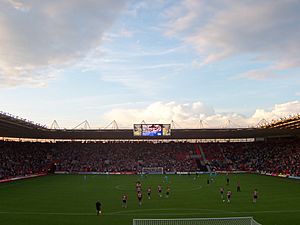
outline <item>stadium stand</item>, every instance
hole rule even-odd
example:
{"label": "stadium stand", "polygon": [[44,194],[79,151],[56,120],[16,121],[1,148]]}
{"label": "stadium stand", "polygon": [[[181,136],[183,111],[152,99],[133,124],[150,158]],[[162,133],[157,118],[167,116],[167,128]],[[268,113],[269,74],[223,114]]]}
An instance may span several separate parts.
{"label": "stadium stand", "polygon": [[[45,172],[55,165],[57,171],[78,172],[132,172],[136,173],[141,172],[142,167],[164,167],[164,171],[169,172],[189,172],[198,170],[197,165],[191,156],[194,151],[194,144],[185,142],[158,143],[148,142],[123,142],[117,143],[113,142],[103,143],[96,142],[92,143],[68,142],[48,143],[20,142],[8,142],[2,141],[0,144],[0,160],[2,163],[0,171],[0,179],[18,176],[30,175],[36,173]],[[239,143],[209,143],[203,144],[206,153],[210,152],[206,160],[211,169],[215,171],[256,171],[300,176],[300,140],[280,140],[282,141]]]}
{"label": "stadium stand", "polygon": [[[266,129],[262,128],[210,129],[172,129],[172,135],[164,139],[153,137],[134,137],[132,129],[106,130],[52,130],[38,124],[6,114],[0,113],[0,162],[0,179],[27,175],[50,171],[87,172],[126,172],[139,173],[143,167],[163,167],[165,172],[180,172],[209,171],[258,171],[272,173],[290,174],[300,177],[300,128],[292,129],[276,127]],[[217,142],[218,138],[228,141],[232,139],[251,138],[251,142],[234,143],[228,142]],[[299,121],[299,117],[289,118],[296,125]],[[201,143],[204,138],[207,142],[214,139],[214,143]],[[7,137],[14,138],[17,142],[7,141]],[[36,142],[23,141],[28,138]],[[39,141],[44,139],[45,143]]]}
{"label": "stadium stand", "polygon": [[164,167],[164,171],[168,172],[185,171],[196,171],[196,165],[190,156],[193,148],[193,144],[187,143],[156,143],[148,142],[132,143],[128,142],[120,143],[78,143],[66,142],[56,143],[12,142],[0,142],[0,158],[2,163],[0,171],[0,179],[17,176],[21,176],[48,171],[54,163],[57,171],[79,172],[140,172],[143,167]]}
{"label": "stadium stand", "polygon": [[281,141],[264,142],[236,143],[207,144],[211,149],[213,146],[218,147],[219,151],[218,157],[211,158],[208,163],[214,170],[221,171],[257,171],[269,173],[273,173],[289,175],[300,176],[300,144],[299,140],[295,140],[285,141],[281,140]]}

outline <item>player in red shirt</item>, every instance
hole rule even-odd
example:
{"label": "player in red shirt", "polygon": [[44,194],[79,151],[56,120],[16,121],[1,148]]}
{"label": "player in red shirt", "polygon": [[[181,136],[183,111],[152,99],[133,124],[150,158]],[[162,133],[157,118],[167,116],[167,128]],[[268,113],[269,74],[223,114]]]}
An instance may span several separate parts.
{"label": "player in red shirt", "polygon": [[151,199],[151,187],[148,187],[147,191],[148,199]]}
{"label": "player in red shirt", "polygon": [[230,203],[231,202],[231,198],[232,194],[231,190],[228,190],[227,193],[227,202]]}
{"label": "player in red shirt", "polygon": [[141,207],[142,203],[142,192],[138,192],[137,195],[138,200],[139,204],[139,207]]}
{"label": "player in red shirt", "polygon": [[161,198],[162,196],[162,189],[161,185],[158,185],[158,193]]}
{"label": "player in red shirt", "polygon": [[140,181],[137,181],[136,184],[136,191],[139,189],[141,189],[142,185]]}
{"label": "player in red shirt", "polygon": [[253,203],[256,203],[258,198],[258,191],[256,188],[253,193]]}

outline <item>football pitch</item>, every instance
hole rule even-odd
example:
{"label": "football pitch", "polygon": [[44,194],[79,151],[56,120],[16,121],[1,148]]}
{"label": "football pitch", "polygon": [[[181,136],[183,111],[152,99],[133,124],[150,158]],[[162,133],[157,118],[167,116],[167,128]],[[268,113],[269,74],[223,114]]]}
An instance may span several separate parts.
{"label": "football pitch", "polygon": [[[87,175],[85,180],[83,175],[53,175],[8,183],[0,184],[0,225],[90,225],[94,224],[117,225],[132,225],[132,218],[167,218],[216,217],[241,217],[252,216],[255,220],[263,225],[300,225],[300,181],[252,174],[229,174],[230,184],[226,186],[226,175],[217,175],[214,182],[207,183],[208,175],[201,175],[197,178],[193,175],[168,175],[168,182],[164,181],[164,175],[149,175],[143,178],[139,175]],[[142,183],[143,197],[143,203],[139,208],[135,190],[135,184],[139,179]],[[219,189],[222,185],[226,193],[229,188],[233,193],[231,203],[223,202],[220,196]],[[102,216],[96,216],[95,204],[98,199],[102,204]],[[256,187],[260,195],[256,204],[252,203],[252,192]],[[128,207],[123,209],[121,199],[123,194],[128,194]],[[147,197],[146,190],[148,186],[152,186],[152,196],[150,201]],[[160,183],[163,188],[163,197],[158,197],[157,187]],[[172,190],[168,199],[165,195],[165,190],[168,185]],[[239,180],[241,187],[241,192],[236,192],[236,185]]]}

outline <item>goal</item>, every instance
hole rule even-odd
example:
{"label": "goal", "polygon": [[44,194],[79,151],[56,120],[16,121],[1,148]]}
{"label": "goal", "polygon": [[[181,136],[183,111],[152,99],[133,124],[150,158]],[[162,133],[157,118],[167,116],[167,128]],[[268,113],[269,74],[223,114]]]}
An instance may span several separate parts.
{"label": "goal", "polygon": [[143,167],[142,170],[142,174],[163,174],[164,170],[163,171],[163,167]]}
{"label": "goal", "polygon": [[227,218],[188,218],[168,219],[133,219],[133,225],[261,225],[254,220],[253,217],[231,217]]}

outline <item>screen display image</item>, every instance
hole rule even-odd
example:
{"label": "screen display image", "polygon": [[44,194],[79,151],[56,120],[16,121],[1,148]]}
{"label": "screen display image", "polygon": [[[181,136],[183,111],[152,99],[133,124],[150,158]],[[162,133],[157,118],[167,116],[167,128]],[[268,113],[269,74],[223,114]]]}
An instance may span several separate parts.
{"label": "screen display image", "polygon": [[134,124],[134,128],[133,132],[134,136],[154,136],[152,137],[159,136],[170,136],[171,134],[171,125],[169,124]]}
{"label": "screen display image", "polygon": [[152,125],[146,124],[142,124],[142,136],[162,136],[162,126],[159,124],[150,124]]}
{"label": "screen display image", "polygon": [[169,124],[163,124],[163,136],[170,136],[171,134],[171,125]]}
{"label": "screen display image", "polygon": [[134,124],[134,136],[141,136],[142,134],[142,128],[140,124]]}

